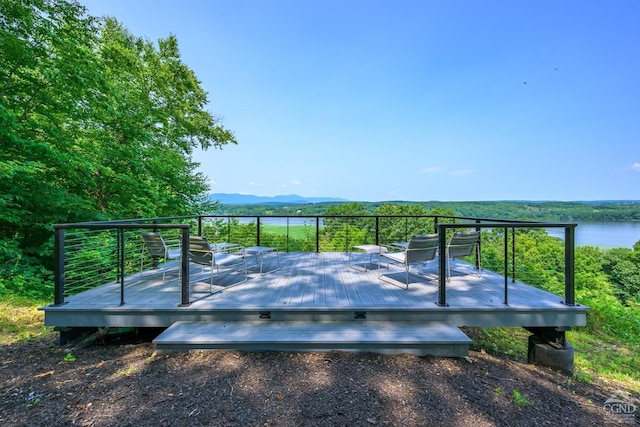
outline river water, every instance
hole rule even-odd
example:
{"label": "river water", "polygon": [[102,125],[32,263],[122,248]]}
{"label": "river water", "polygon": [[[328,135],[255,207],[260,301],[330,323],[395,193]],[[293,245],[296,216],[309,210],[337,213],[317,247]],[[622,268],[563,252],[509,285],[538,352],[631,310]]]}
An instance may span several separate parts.
{"label": "river water", "polygon": [[[618,247],[632,248],[634,244],[640,240],[640,221],[636,222],[577,222],[578,225],[575,232],[576,246],[596,246],[604,249],[608,249]],[[302,225],[306,225],[315,227],[315,218],[289,218],[289,226]],[[287,223],[286,219],[278,218],[262,218],[262,224],[277,224],[284,225]],[[552,236],[564,238],[564,228],[547,229],[547,233]],[[252,222],[247,219],[240,222]]]}
{"label": "river water", "polygon": [[[575,231],[576,246],[596,246],[605,249],[619,247],[632,248],[634,244],[640,240],[640,222],[578,222]],[[547,229],[548,234],[557,237],[564,238],[564,229]]]}

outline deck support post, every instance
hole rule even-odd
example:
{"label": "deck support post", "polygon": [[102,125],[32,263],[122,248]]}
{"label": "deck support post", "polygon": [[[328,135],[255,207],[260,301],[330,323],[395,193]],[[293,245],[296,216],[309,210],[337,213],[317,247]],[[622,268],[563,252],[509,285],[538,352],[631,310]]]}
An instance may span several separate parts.
{"label": "deck support post", "polygon": [[561,372],[567,375],[573,375],[574,369],[574,349],[569,342],[566,342],[565,331],[571,328],[553,327],[527,327],[526,329],[533,333],[528,340],[528,363],[548,367]]}

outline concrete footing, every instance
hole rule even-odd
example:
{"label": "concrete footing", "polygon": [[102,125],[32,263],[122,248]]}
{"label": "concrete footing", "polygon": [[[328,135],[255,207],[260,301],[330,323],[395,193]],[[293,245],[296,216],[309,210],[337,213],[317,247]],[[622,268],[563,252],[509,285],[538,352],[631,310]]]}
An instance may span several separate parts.
{"label": "concrete footing", "polygon": [[548,367],[561,372],[567,375],[573,375],[574,371],[574,349],[569,343],[565,341],[561,344],[554,342],[550,342],[536,335],[530,335],[528,345],[528,362],[536,365]]}

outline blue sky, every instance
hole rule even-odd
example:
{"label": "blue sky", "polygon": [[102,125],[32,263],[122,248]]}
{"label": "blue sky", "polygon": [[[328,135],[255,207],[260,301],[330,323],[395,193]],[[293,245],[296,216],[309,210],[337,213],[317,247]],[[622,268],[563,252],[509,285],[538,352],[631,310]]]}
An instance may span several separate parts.
{"label": "blue sky", "polygon": [[581,1],[337,0],[180,0],[80,0],[92,16],[113,16],[134,34],[154,41],[172,34],[177,37],[183,61],[195,72],[210,97],[209,109],[237,137],[238,145],[195,153],[194,158],[210,180],[212,192],[272,195],[332,196],[359,201],[406,200],[420,201],[640,199],[640,2],[635,0]]}

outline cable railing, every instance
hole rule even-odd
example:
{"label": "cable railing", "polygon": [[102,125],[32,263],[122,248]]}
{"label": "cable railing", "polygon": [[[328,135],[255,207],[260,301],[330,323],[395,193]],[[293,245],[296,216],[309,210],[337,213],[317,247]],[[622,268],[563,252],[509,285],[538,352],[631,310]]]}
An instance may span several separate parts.
{"label": "cable railing", "polygon": [[[307,216],[215,215],[188,216],[54,225],[55,235],[55,282],[54,305],[62,305],[68,297],[108,283],[119,283],[121,305],[125,305],[125,279],[133,274],[158,268],[160,259],[144,258],[144,245],[139,233],[143,231],[159,231],[168,243],[174,242],[183,251],[180,263],[181,306],[190,305],[189,272],[188,256],[185,252],[191,234],[203,235],[211,242],[231,242],[247,246],[272,246],[283,252],[348,252],[352,246],[364,244],[388,245],[397,242],[408,241],[413,234],[438,233],[441,251],[455,230],[470,229],[482,231],[486,238],[502,240],[497,256],[482,260],[482,267],[489,267],[504,277],[504,305],[509,303],[508,281],[537,279],[538,271],[529,277],[518,248],[519,234],[534,230],[560,228],[564,230],[563,253],[557,256],[564,258],[564,269],[553,272],[564,285],[564,304],[575,305],[574,279],[575,249],[575,224],[432,215],[329,215]],[[438,306],[446,306],[446,257],[439,256]]]}

